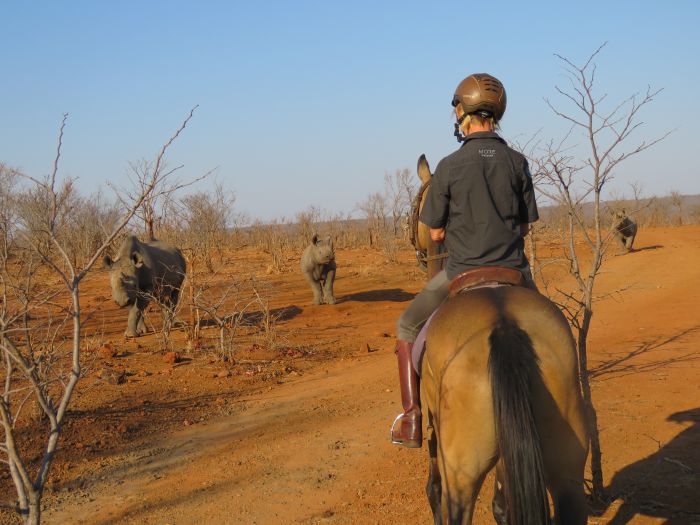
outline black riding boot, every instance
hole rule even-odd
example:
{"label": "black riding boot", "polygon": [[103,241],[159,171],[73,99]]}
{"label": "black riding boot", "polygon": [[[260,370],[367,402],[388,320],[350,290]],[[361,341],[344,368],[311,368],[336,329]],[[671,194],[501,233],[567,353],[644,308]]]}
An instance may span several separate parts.
{"label": "black riding boot", "polygon": [[399,374],[402,402],[404,413],[396,417],[391,429],[391,437],[392,443],[402,445],[409,448],[420,448],[422,444],[422,417],[420,407],[419,377],[413,368],[411,354],[412,344],[406,341],[398,340],[396,346],[396,353],[398,360]]}

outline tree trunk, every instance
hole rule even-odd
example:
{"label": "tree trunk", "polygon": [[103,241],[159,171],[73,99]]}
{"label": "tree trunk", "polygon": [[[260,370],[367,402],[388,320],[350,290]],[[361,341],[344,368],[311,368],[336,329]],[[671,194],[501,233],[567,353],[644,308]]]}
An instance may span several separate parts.
{"label": "tree trunk", "polygon": [[591,454],[592,496],[595,501],[603,501],[605,494],[602,466],[602,455],[597,417],[597,413],[593,402],[590,384],[590,379],[587,362],[587,337],[593,312],[588,306],[584,311],[583,321],[578,331],[578,342],[579,372],[584,402],[585,414],[590,436]]}
{"label": "tree trunk", "polygon": [[41,520],[41,491],[31,490],[29,493],[29,500],[28,513],[25,519],[25,525],[39,525]]}

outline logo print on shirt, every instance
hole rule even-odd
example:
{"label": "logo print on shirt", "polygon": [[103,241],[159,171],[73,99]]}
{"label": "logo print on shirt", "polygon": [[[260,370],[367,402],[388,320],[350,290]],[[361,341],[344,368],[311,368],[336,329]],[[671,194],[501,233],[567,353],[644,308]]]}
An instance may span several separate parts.
{"label": "logo print on shirt", "polygon": [[491,158],[495,156],[496,150],[494,149],[479,149],[478,151],[480,155],[481,156],[485,158]]}

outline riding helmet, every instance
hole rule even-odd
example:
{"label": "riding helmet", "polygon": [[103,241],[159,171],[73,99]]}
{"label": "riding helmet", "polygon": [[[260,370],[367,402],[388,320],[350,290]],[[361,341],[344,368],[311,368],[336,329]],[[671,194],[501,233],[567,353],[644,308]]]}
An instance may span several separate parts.
{"label": "riding helmet", "polygon": [[477,73],[469,76],[460,82],[455,91],[452,103],[454,108],[460,103],[466,114],[470,114],[475,113],[492,117],[497,121],[502,118],[506,108],[506,92],[501,82],[493,76],[483,73]]}

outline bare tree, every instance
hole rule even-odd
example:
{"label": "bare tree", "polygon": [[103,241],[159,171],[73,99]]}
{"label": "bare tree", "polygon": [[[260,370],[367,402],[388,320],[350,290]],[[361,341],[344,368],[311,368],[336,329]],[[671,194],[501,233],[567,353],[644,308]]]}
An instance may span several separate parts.
{"label": "bare tree", "polygon": [[[128,174],[131,183],[130,188],[124,189],[113,188],[123,206],[128,208],[130,204],[145,196],[136,212],[136,216],[143,221],[145,234],[148,239],[155,239],[158,232],[162,226],[165,213],[172,208],[170,202],[174,194],[178,191],[210,176],[215,170],[210,170],[202,175],[184,182],[174,178],[173,175],[185,166],[179,165],[172,168],[167,167],[164,155],[158,155],[154,161],[143,159],[129,164],[130,170]],[[170,143],[164,145],[161,153],[165,152],[178,135],[174,135]],[[192,118],[198,105],[189,110],[188,120]],[[149,188],[157,188],[154,190],[147,191]]]}
{"label": "bare tree", "polygon": [[213,254],[217,251],[220,259],[223,254],[223,250],[234,216],[233,208],[235,201],[234,193],[225,189],[221,183],[216,183],[212,191],[201,191],[183,197],[180,201],[181,217],[180,226],[185,238],[183,246],[201,258],[209,272],[214,272]]}
{"label": "bare tree", "polygon": [[[72,200],[72,181],[57,177],[67,113],[61,123],[56,154],[51,175],[44,179],[21,175],[31,185],[31,194],[47,207],[44,214],[24,213],[19,208],[16,235],[21,236],[23,244],[21,255],[13,260],[5,252],[0,260],[0,348],[4,368],[3,389],[0,399],[0,424],[4,439],[0,449],[0,461],[8,465],[18,498],[18,509],[26,524],[40,524],[42,495],[56,451],[68,408],[81,375],[81,352],[85,344],[82,333],[85,314],[81,309],[80,285],[110,244],[151,196],[161,194],[169,173],[156,169],[130,202],[122,216],[83,265],[78,266],[68,252],[65,243]],[[34,398],[49,429],[47,440],[42,446],[39,463],[26,460],[34,451],[18,442],[17,422],[27,401]],[[155,166],[162,166],[166,151],[193,117],[191,112],[178,129],[163,146],[156,158]],[[70,357],[67,366],[60,366],[66,352]]]}
{"label": "bare tree", "polygon": [[677,209],[677,224],[682,226],[683,222],[683,196],[678,190],[674,190],[670,192],[671,205]]}
{"label": "bare tree", "polygon": [[379,192],[374,192],[369,195],[365,201],[356,206],[364,215],[367,223],[367,227],[369,234],[369,243],[370,247],[378,247],[381,239],[386,230],[387,222],[388,203],[385,195]]}
{"label": "bare tree", "polygon": [[[572,325],[576,334],[580,377],[588,421],[592,432],[591,440],[593,496],[601,499],[604,491],[600,444],[597,417],[591,390],[588,363],[587,338],[594,312],[595,282],[604,261],[605,248],[612,234],[603,224],[601,195],[620,163],[652,146],[666,137],[668,133],[649,142],[643,141],[629,147],[629,139],[641,124],[637,119],[640,110],[655,99],[660,91],[648,88],[643,95],[634,95],[618,103],[607,105],[607,94],[599,95],[595,92],[596,67],[595,59],[603,48],[604,43],[580,66],[562,55],[555,55],[563,64],[569,84],[567,88],[555,87],[563,102],[555,104],[546,98],[546,102],[555,114],[571,124],[571,129],[564,139],[538,148],[539,153],[531,158],[539,191],[566,210],[568,238],[566,254],[571,275],[575,278],[576,287],[573,292],[556,288],[556,298]],[[582,137],[587,151],[576,145],[570,145],[572,141]],[[592,210],[589,224],[583,212],[586,207]],[[579,245],[578,240],[583,240],[583,248]]]}
{"label": "bare tree", "polygon": [[390,209],[394,236],[397,237],[401,230],[402,220],[409,216],[413,200],[416,193],[416,186],[414,183],[414,177],[409,169],[405,168],[401,170],[397,169],[393,174],[385,173],[384,179],[386,200]]}
{"label": "bare tree", "polygon": [[298,231],[297,240],[301,248],[305,247],[310,241],[313,235],[319,231],[319,224],[321,220],[322,211],[319,207],[312,205],[306,209],[296,214],[296,223]]}

